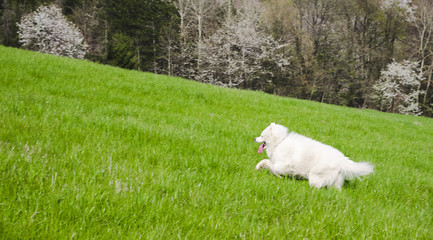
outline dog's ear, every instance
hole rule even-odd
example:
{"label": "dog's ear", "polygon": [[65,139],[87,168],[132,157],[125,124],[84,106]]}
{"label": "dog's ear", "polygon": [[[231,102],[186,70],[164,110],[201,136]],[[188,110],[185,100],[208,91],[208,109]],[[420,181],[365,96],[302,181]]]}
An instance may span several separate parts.
{"label": "dog's ear", "polygon": [[271,123],[269,127],[270,132],[272,132],[273,128],[275,127],[275,123]]}
{"label": "dog's ear", "polygon": [[274,135],[273,134],[273,128],[275,127],[275,123],[274,122],[270,124],[269,129],[270,136]]}

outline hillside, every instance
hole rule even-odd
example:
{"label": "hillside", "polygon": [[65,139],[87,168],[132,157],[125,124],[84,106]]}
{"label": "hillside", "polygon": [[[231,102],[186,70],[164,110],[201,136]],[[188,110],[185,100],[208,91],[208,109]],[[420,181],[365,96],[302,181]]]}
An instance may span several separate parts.
{"label": "hillside", "polygon": [[[258,92],[226,89],[177,78],[133,71],[4,47],[0,46],[0,239],[90,239],[94,238],[149,239],[233,239],[303,239],[345,238],[364,239],[433,239],[433,174],[433,119],[354,109],[274,96]],[[355,161],[369,161],[375,165],[375,174],[345,183],[342,192],[332,189],[312,189],[305,180],[280,179],[265,171],[256,172],[253,167],[266,156],[257,154],[258,144],[252,141],[271,121],[285,125],[292,130],[336,147]]]}

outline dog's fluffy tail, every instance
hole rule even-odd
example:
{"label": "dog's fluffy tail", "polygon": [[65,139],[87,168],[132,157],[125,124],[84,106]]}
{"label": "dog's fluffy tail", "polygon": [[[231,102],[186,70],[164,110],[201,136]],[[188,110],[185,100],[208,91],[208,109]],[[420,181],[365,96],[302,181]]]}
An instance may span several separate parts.
{"label": "dog's fluffy tail", "polygon": [[371,164],[367,162],[354,162],[350,160],[344,163],[341,170],[345,178],[350,180],[351,179],[357,178],[372,173],[374,170],[374,166]]}

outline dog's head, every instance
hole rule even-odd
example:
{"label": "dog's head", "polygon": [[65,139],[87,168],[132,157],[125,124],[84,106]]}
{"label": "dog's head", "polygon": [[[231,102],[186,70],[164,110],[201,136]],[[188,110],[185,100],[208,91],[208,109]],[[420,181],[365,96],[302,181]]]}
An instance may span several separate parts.
{"label": "dog's head", "polygon": [[260,153],[265,149],[267,149],[267,146],[277,144],[283,140],[287,135],[288,133],[288,129],[284,126],[273,123],[271,123],[268,127],[264,129],[260,136],[255,138],[254,141],[258,143],[262,143],[259,147],[258,153]]}

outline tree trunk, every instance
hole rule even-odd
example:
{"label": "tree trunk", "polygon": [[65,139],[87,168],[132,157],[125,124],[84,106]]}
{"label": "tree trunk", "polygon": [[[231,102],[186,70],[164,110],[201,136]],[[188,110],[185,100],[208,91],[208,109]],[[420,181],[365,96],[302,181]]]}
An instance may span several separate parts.
{"label": "tree trunk", "polygon": [[157,69],[156,54],[157,56],[156,49],[156,42],[155,31],[156,31],[155,27],[155,23],[156,22],[152,21],[152,30],[153,46],[153,69],[155,74],[157,73]]}
{"label": "tree trunk", "polygon": [[198,37],[197,54],[197,70],[200,71],[201,57],[202,39],[202,17],[200,14],[197,19],[198,19]]}
{"label": "tree trunk", "polygon": [[107,59],[108,51],[108,21],[106,20],[104,20],[104,42],[103,40],[104,47],[103,54],[105,59]]}
{"label": "tree trunk", "polygon": [[137,46],[137,70],[140,71],[141,71],[141,59],[140,50],[140,46]]}
{"label": "tree trunk", "polygon": [[429,68],[428,72],[427,83],[426,89],[424,95],[423,104],[426,104],[427,101],[428,91],[430,87],[431,83],[432,74],[433,66],[433,61]]}
{"label": "tree trunk", "polygon": [[168,69],[168,73],[170,76],[173,75],[172,68],[172,61],[171,57],[172,53],[171,52],[172,46],[171,37],[169,37],[168,42],[168,58],[167,62],[168,61],[167,65]]}

